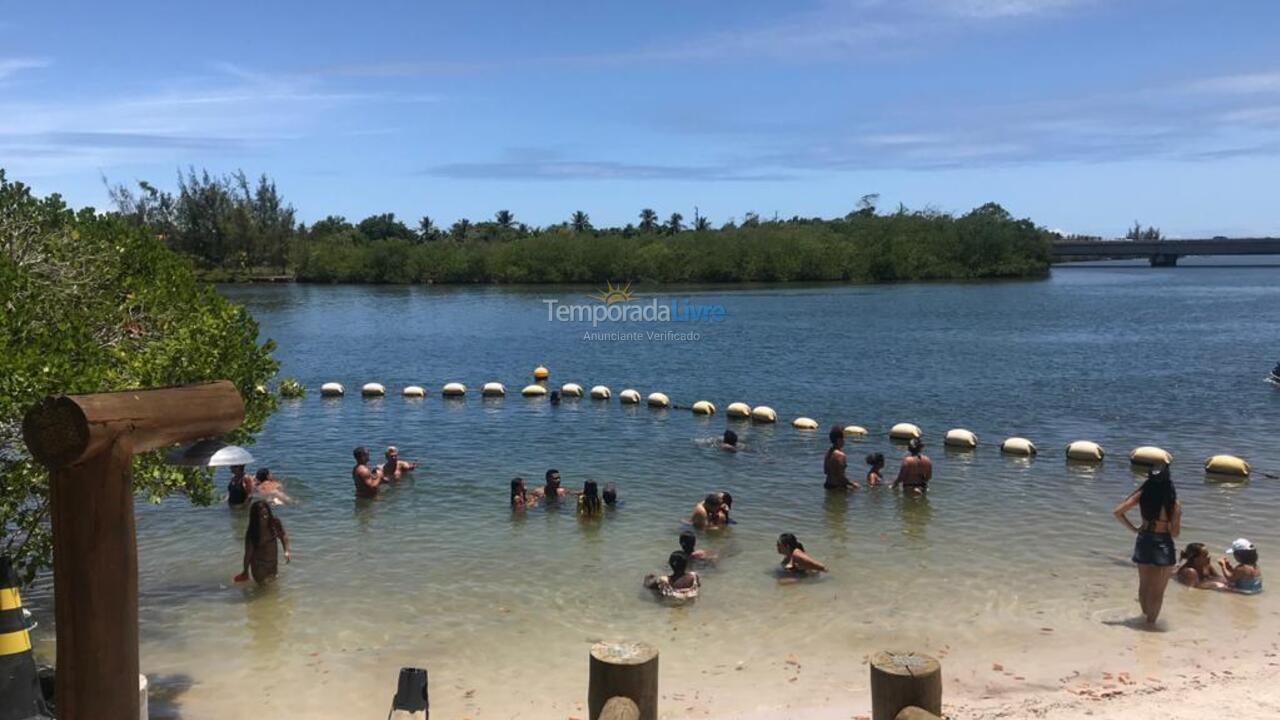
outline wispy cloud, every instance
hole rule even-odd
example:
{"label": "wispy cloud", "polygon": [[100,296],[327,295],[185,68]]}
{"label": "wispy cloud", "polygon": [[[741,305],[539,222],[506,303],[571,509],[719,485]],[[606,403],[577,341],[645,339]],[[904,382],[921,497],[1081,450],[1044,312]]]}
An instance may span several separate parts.
{"label": "wispy cloud", "polygon": [[49,66],[51,61],[41,58],[18,57],[20,58],[0,58],[0,81],[5,80],[21,72],[28,70],[41,69]]}
{"label": "wispy cloud", "polygon": [[752,171],[725,166],[696,166],[635,163],[607,160],[528,159],[443,164],[427,169],[427,175],[463,180],[580,181],[626,180],[631,181],[719,181],[742,182],[777,181],[792,179],[788,173]]}
{"label": "wispy cloud", "polygon": [[1213,77],[1192,82],[1189,86],[1191,90],[1208,93],[1243,94],[1280,93],[1280,71],[1257,72]]}

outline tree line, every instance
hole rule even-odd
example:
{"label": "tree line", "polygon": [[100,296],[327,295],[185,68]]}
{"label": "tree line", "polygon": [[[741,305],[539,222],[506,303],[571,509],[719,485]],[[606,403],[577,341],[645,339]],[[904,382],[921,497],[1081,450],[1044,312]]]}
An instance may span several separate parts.
{"label": "tree line", "polygon": [[654,282],[776,282],[809,281],[884,282],[915,280],[1035,277],[1049,272],[1051,233],[991,202],[960,216],[929,210],[877,212],[875,195],[864,196],[846,216],[834,218],[763,219],[755,212],[717,226],[696,211],[691,219],[676,211],[664,217],[649,207],[639,211],[633,224],[597,228],[586,211],[573,211],[564,222],[539,227],[520,222],[510,210],[500,209],[488,220],[459,219],[446,227],[424,215],[412,227],[392,213],[375,214],[355,222],[332,214],[310,225],[296,222],[296,213],[265,175],[251,182],[243,172],[220,176],[192,169],[180,173],[176,195],[143,181],[135,187],[108,186],[117,214],[152,231],[173,249],[191,258],[206,280],[231,280],[263,274],[289,275],[302,282],[343,283],[597,283],[615,279]]}

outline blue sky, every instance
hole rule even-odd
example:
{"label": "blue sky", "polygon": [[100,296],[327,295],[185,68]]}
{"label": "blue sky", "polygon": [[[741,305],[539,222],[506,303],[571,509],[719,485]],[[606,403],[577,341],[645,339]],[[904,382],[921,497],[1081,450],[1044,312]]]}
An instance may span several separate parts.
{"label": "blue sky", "polygon": [[177,3],[0,3],[0,167],[41,192],[62,192],[73,204],[107,205],[102,181],[147,179],[171,188],[179,166],[270,174],[304,219],[391,211],[411,221],[426,213],[444,225],[459,217],[487,218],[503,207],[530,224],[556,223],[581,208],[599,225],[632,222],[640,208],[703,214],[718,222],[753,211],[764,215],[843,215],[866,193],[880,193],[882,207],[910,206],[961,212],[991,200],[1051,228],[1115,236],[1136,219],[1181,236],[1280,234],[1276,172],[1280,165],[1280,3],[1098,0],[648,0],[644,2],[259,2]]}

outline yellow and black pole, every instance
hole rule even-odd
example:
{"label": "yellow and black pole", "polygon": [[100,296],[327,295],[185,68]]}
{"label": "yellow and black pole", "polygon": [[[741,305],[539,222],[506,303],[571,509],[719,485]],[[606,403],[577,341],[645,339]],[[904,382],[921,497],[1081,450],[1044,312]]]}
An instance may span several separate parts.
{"label": "yellow and black pole", "polygon": [[0,720],[29,720],[48,717],[42,696],[29,635],[26,628],[18,585],[18,578],[9,558],[0,556]]}

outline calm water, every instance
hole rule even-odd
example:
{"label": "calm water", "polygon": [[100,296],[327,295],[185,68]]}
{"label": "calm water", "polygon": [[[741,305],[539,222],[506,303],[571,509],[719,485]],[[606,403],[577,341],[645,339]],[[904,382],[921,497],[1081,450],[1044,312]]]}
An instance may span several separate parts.
{"label": "calm water", "polygon": [[[238,566],[245,517],[224,507],[196,508],[179,499],[138,509],[144,671],[158,676],[159,708],[186,718],[232,717],[271,710],[311,717],[381,717],[402,664],[426,664],[439,717],[552,717],[549,706],[572,714],[585,693],[587,647],[595,638],[638,637],[661,645],[672,716],[730,686],[790,699],[779,662],[792,652],[825,666],[803,696],[821,703],[821,692],[859,691],[862,656],[891,642],[920,647],[993,650],[1063,652],[1086,639],[1123,644],[1135,631],[1105,621],[1135,612],[1130,536],[1109,515],[1136,480],[1124,458],[1134,445],[1159,444],[1175,454],[1174,476],[1187,510],[1182,541],[1203,540],[1217,551],[1242,534],[1260,544],[1264,567],[1280,548],[1280,479],[1280,397],[1262,378],[1280,354],[1280,273],[1274,268],[1058,269],[1049,281],[1002,284],[663,290],[660,295],[725,306],[725,322],[672,325],[701,334],[696,342],[607,342],[583,340],[583,325],[547,322],[543,297],[583,303],[593,288],[520,290],[339,287],[234,287],[225,294],[248,305],[278,347],[283,371],[311,389],[304,400],[283,402],[252,451],[301,503],[278,510],[295,544],[294,560],[273,588],[248,590],[228,585]],[[891,424],[908,420],[922,426],[937,475],[928,501],[906,501],[885,488],[829,497],[820,489],[825,434],[794,431],[788,421],[799,415],[871,428],[871,438],[850,443],[851,471],[860,478],[864,453],[902,454],[884,438]],[[661,566],[695,500],[713,488],[732,491],[739,525],[699,542],[724,554],[692,608],[661,608],[638,588],[642,575]],[[553,381],[667,392],[676,403],[744,401],[777,409],[777,427],[732,423],[751,452],[729,455],[699,444],[726,428],[726,419],[582,400],[555,406],[517,394],[536,364],[550,367]],[[570,512],[536,510],[514,519],[506,506],[506,485],[514,474],[535,482],[555,466],[571,488],[588,478],[618,483],[625,505],[601,522],[582,523]],[[1170,593],[1170,638],[1229,622],[1244,630],[1275,620],[1274,591],[1254,599]],[[370,504],[352,501],[350,449],[398,444],[402,457],[422,463],[415,476]],[[799,586],[777,583],[773,538],[793,531],[833,572]],[[1200,464],[1219,451],[1245,456],[1255,468],[1249,484],[1207,483]],[[1095,439],[1110,453],[1098,468],[1067,466],[1061,449],[1075,439]],[[951,427],[969,427],[983,439],[975,453],[945,452],[940,436]],[[1034,461],[1001,457],[997,445],[1011,434],[1032,438],[1042,451]],[[447,381],[465,381],[473,395],[445,402],[438,390]],[[507,384],[507,399],[481,400],[478,388],[491,379]],[[320,399],[315,389],[333,379],[347,385],[346,399]],[[357,388],[370,380],[387,385],[386,399],[361,400]],[[763,702],[737,692],[720,707],[751,708]],[[407,383],[427,386],[425,401],[398,397]]]}

